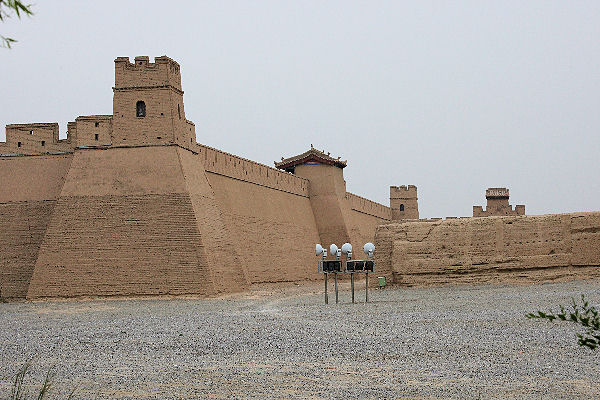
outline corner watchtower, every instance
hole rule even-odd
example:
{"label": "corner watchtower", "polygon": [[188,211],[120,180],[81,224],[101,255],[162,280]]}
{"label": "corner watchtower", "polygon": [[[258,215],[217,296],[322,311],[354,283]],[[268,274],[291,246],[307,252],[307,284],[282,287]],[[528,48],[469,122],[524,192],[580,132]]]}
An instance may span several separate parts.
{"label": "corner watchtower", "polygon": [[180,67],[178,63],[166,56],[156,57],[152,64],[147,56],[138,56],[132,64],[127,57],[119,57],[115,59],[115,85],[113,89],[113,145],[144,145],[178,143],[189,143],[192,135],[192,130],[185,118],[181,80]]}
{"label": "corner watchtower", "polygon": [[417,188],[415,185],[409,185],[407,186],[403,185],[401,186],[390,186],[390,204],[392,220],[396,220],[419,219],[418,205]]}

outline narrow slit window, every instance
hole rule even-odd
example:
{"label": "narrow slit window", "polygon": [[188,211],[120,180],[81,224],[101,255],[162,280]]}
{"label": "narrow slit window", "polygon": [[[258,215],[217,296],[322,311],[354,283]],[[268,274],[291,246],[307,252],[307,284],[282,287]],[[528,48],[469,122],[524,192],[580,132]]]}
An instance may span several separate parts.
{"label": "narrow slit window", "polygon": [[46,141],[45,143],[45,141],[41,141],[41,146],[45,146]]}
{"label": "narrow slit window", "polygon": [[33,135],[33,130],[30,130],[29,133],[31,135]]}
{"label": "narrow slit window", "polygon": [[95,127],[99,127],[99,122],[95,122]]}
{"label": "narrow slit window", "polygon": [[146,107],[144,101],[138,101],[136,104],[136,116],[139,117],[145,117],[146,115]]}
{"label": "narrow slit window", "polygon": [[404,205],[405,204],[400,204],[400,211],[404,211],[404,207],[405,209]]}
{"label": "narrow slit window", "polygon": [[179,119],[181,119],[181,115],[180,106],[178,103],[178,113]]}
{"label": "narrow slit window", "polygon": [[97,141],[99,140],[99,134],[95,134],[94,136],[94,140]]}
{"label": "narrow slit window", "polygon": [[18,146],[20,148],[22,145],[21,141],[20,143],[19,141],[17,144],[17,148]]}

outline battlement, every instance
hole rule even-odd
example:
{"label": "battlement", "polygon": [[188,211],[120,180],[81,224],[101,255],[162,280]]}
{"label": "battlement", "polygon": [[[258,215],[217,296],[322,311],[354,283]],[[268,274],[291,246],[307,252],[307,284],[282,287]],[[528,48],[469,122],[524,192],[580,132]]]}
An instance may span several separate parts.
{"label": "battlement", "polygon": [[115,64],[115,90],[138,89],[145,88],[171,87],[182,93],[180,67],[178,63],[167,56],[155,57],[155,62],[151,63],[148,56],[137,56],[132,64],[129,60],[129,57],[118,57],[114,60]]}
{"label": "battlement", "polygon": [[390,186],[390,198],[397,199],[417,199],[417,187],[414,185],[402,185],[400,186]]}
{"label": "battlement", "polygon": [[391,219],[391,212],[390,208],[381,204],[368,199],[358,195],[348,192],[346,192],[345,198],[350,201],[350,205],[353,210],[382,219],[388,221]]}
{"label": "battlement", "polygon": [[308,180],[290,173],[279,170],[260,163],[201,144],[196,144],[195,149],[198,153],[203,161],[205,170],[208,172],[247,182],[304,197],[309,197],[308,187],[310,185]]}
{"label": "battlement", "polygon": [[482,206],[473,206],[473,217],[499,216],[516,215],[525,215],[525,205],[518,205],[513,208],[509,203],[509,188],[487,188],[486,193],[487,205],[485,211]]}

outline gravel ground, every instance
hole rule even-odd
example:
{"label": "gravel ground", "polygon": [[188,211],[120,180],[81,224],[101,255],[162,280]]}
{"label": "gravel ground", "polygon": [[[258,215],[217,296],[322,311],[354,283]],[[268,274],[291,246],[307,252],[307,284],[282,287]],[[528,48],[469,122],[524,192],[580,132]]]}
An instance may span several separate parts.
{"label": "gravel ground", "polygon": [[[600,280],[525,286],[473,286],[415,289],[400,288],[370,291],[370,303],[351,304],[347,284],[342,285],[339,304],[323,305],[322,287],[315,284],[299,287],[258,287],[248,294],[216,299],[144,299],[0,304],[0,398],[8,397],[11,380],[18,369],[29,357],[34,357],[30,383],[39,385],[45,373],[53,366],[56,373],[54,393],[58,395],[78,385],[77,398],[122,399],[155,398],[167,399],[190,398],[320,399],[389,398],[428,399],[432,398],[485,399],[587,399],[600,397],[600,352],[581,348],[576,343],[576,325],[525,319],[526,312],[568,304],[571,297],[586,294],[594,304],[600,303]],[[356,299],[364,299],[364,291],[359,291]]]}

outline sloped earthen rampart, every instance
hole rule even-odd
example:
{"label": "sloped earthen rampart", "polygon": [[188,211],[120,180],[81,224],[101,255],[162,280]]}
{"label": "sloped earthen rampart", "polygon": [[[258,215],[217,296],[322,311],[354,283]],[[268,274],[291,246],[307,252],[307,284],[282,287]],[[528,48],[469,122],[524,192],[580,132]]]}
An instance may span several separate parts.
{"label": "sloped earthen rampart", "polygon": [[403,285],[438,285],[460,283],[532,282],[596,277],[600,277],[600,212],[588,213],[560,214],[553,215],[470,218],[385,224],[378,227],[376,234],[377,257],[379,266],[392,272],[394,282]]}

